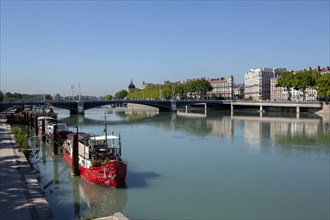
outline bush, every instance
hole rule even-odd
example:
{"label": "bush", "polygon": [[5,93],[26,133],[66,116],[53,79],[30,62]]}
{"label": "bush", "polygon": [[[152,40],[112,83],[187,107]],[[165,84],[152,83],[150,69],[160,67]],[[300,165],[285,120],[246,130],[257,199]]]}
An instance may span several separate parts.
{"label": "bush", "polygon": [[18,144],[19,144],[20,148],[23,149],[27,149],[28,147],[28,137],[26,133],[22,131],[22,129],[18,127],[13,127],[12,130],[13,134],[14,134]]}

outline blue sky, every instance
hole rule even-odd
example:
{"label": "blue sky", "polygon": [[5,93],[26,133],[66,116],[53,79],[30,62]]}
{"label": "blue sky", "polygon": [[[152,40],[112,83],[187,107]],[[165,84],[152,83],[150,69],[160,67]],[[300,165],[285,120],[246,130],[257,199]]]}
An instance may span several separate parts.
{"label": "blue sky", "polygon": [[122,89],[127,89],[131,79],[138,88],[144,82],[162,83],[167,80],[176,81],[202,77],[213,78],[233,75],[236,83],[243,83],[245,74],[250,68],[267,67],[281,67],[296,70],[320,66],[329,66],[330,52],[329,37],[329,0],[279,1],[5,1],[1,0],[1,75],[0,90],[7,92],[32,93],[44,93],[66,95],[72,94],[72,84],[77,94],[79,85],[82,94],[100,96],[114,93]]}

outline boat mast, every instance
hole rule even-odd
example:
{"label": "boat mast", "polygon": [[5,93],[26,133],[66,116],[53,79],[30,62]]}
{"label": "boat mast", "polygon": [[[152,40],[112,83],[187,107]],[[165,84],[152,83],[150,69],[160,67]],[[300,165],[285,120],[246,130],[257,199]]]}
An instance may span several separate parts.
{"label": "boat mast", "polygon": [[106,116],[106,112],[105,114],[105,130],[104,128],[105,136],[105,146],[108,147],[107,136],[107,125]]}
{"label": "boat mast", "polygon": [[121,146],[122,148],[121,144],[122,146],[121,141],[121,135],[119,133],[119,154],[121,157]]}

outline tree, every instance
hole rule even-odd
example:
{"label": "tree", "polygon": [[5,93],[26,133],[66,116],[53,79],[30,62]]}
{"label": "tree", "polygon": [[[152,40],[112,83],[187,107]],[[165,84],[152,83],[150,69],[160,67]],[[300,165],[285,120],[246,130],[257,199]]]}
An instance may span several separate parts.
{"label": "tree", "polygon": [[104,98],[105,101],[110,100],[114,99],[113,98],[113,96],[111,95],[106,95]]}
{"label": "tree", "polygon": [[317,92],[319,97],[322,98],[330,97],[330,74],[324,74],[320,76],[316,81],[317,88]]}
{"label": "tree", "polygon": [[184,84],[185,91],[191,94],[195,93],[201,95],[201,96],[205,96],[207,92],[212,91],[213,89],[212,85],[207,80],[203,79],[196,79],[198,80],[193,80],[188,82]]}
{"label": "tree", "polygon": [[299,90],[301,90],[303,93],[303,99],[305,102],[306,96],[306,89],[308,88],[312,88],[316,87],[316,82],[320,75],[321,74],[317,71],[311,71],[303,70],[305,71],[297,72],[294,77],[293,84],[294,89]]}
{"label": "tree", "polygon": [[288,93],[288,101],[292,100],[291,99],[292,93],[291,95],[291,90],[293,86],[294,78],[294,74],[291,72],[285,72],[278,78],[277,82],[276,87],[282,87],[286,88],[286,89]]}
{"label": "tree", "polygon": [[213,88],[209,81],[208,81],[204,79],[199,79],[192,82],[195,84],[194,89],[195,87],[195,92],[197,92],[201,94],[201,95],[205,97],[207,92],[212,91],[213,89]]}
{"label": "tree", "polygon": [[0,102],[4,100],[4,95],[2,91],[0,89]]}
{"label": "tree", "polygon": [[118,99],[124,99],[127,95],[128,94],[127,90],[122,90],[118,92],[115,94],[115,97]]}

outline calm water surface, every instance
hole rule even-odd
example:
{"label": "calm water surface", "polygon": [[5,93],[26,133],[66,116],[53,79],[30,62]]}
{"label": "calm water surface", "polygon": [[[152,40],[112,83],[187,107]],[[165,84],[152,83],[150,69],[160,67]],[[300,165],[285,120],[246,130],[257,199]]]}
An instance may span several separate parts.
{"label": "calm water surface", "polygon": [[121,110],[98,109],[87,110],[85,116],[69,115],[68,111],[57,109],[59,120],[73,127],[78,124],[79,130],[101,135],[104,127],[104,115],[106,111],[110,130],[122,134],[123,150],[123,158],[128,162],[127,189],[112,189],[91,184],[78,177],[71,176],[71,170],[62,159],[62,155],[54,156],[49,146],[40,142],[38,138],[31,138],[31,144],[36,147],[36,153],[32,160],[39,173],[41,186],[57,219],[86,219],[111,215],[115,212],[121,212],[131,219],[329,219],[330,194],[329,185],[330,161],[329,157],[330,147],[330,127],[329,120],[315,115],[301,115],[298,120],[295,115],[273,114],[264,114],[261,118],[259,114],[250,113],[230,115],[230,112],[208,111],[206,116],[203,112],[196,112],[192,114],[178,113],[143,114]]}

